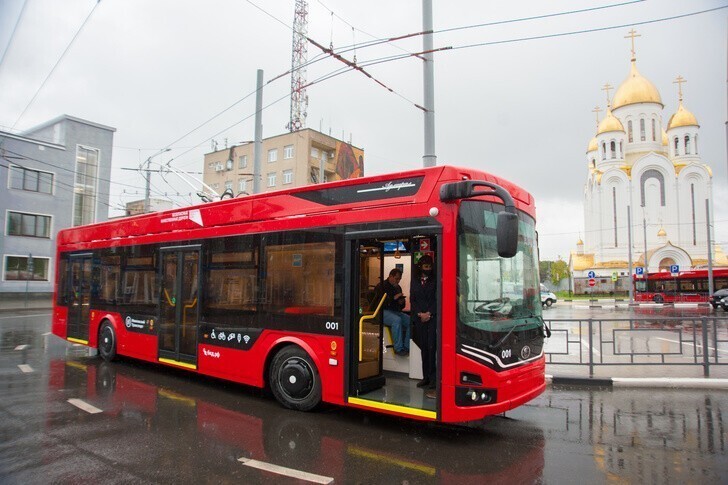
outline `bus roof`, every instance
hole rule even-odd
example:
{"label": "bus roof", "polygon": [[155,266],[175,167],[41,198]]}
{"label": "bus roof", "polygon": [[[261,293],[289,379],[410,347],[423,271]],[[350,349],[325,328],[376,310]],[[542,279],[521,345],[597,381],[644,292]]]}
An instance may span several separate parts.
{"label": "bus roof", "polygon": [[533,198],[527,191],[512,183],[478,170],[444,166],[337,181],[245,196],[170,210],[127,217],[90,225],[73,227],[59,231],[57,241],[58,246],[83,242],[117,239],[198,229],[202,227],[217,227],[239,223],[304,216],[320,213],[344,211],[386,205],[399,205],[431,202],[433,198],[439,203],[439,193],[435,190],[443,183],[468,179],[489,181],[504,187],[515,200],[517,208],[525,212],[535,219],[535,208]]}
{"label": "bus roof", "polygon": [[[704,269],[696,269],[684,271],[680,271],[678,275],[674,276],[668,271],[664,271],[646,274],[646,279],[651,280],[671,280],[676,278],[678,279],[701,278],[707,278],[708,274],[708,268]],[[713,276],[716,277],[728,276],[728,268],[722,267],[713,268]]]}

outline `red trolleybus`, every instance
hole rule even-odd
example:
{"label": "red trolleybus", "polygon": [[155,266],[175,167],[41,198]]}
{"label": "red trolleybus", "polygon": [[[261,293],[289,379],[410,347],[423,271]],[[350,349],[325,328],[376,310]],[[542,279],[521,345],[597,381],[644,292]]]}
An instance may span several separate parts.
{"label": "red trolleybus", "polygon": [[[121,355],[269,389],[285,407],[307,411],[324,402],[419,419],[458,422],[475,420],[517,407],[539,395],[545,388],[544,338],[548,332],[541,317],[533,198],[517,186],[477,170],[437,167],[408,172],[349,180],[244,197],[64,230],[58,235],[56,288],[52,332],[59,337],[96,348],[106,361]],[[373,301],[374,288],[395,266],[403,270],[407,281],[416,270],[415,262],[426,253],[434,258],[437,275],[437,398],[430,399],[415,385],[422,376],[420,354],[413,342],[409,356],[391,352],[391,337],[382,323],[382,301]]]}
{"label": "red trolleybus", "polygon": [[[636,301],[661,303],[684,302],[709,302],[708,269],[695,270],[683,271],[674,276],[668,271],[648,274],[640,278],[635,274],[634,281],[634,296]],[[728,268],[713,268],[714,291],[728,287]]]}

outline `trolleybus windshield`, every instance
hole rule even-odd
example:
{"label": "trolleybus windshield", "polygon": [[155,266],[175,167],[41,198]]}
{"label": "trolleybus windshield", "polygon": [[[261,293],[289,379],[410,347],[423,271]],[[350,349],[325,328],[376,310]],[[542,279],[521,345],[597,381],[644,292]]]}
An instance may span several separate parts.
{"label": "trolleybus windshield", "polygon": [[487,344],[497,344],[504,334],[517,327],[519,331],[542,327],[541,308],[538,275],[538,265],[534,221],[523,213],[519,213],[518,242],[518,253],[512,258],[502,258],[498,255],[496,243],[497,214],[503,206],[491,203],[478,201],[463,201],[460,208],[458,230],[459,260],[459,321],[460,333],[465,331],[471,338],[476,335]]}

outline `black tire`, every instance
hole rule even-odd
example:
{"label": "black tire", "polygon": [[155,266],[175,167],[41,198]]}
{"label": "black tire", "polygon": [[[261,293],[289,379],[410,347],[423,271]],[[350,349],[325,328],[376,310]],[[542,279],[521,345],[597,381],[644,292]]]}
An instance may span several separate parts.
{"label": "black tire", "polygon": [[653,296],[653,302],[656,303],[663,303],[664,301],[663,296],[658,294]]}
{"label": "black tire", "polygon": [[722,303],[722,307],[724,311],[728,312],[728,303]]}
{"label": "black tire", "polygon": [[290,345],[281,349],[274,357],[271,362],[269,372],[269,381],[272,392],[278,401],[286,408],[302,411],[309,411],[318,406],[321,401],[321,380],[317,368],[307,353],[301,347]]}
{"label": "black tire", "polygon": [[718,304],[714,303],[710,303],[713,309],[716,310],[717,310],[718,306]]}
{"label": "black tire", "polygon": [[107,321],[102,324],[99,331],[98,347],[99,355],[107,362],[111,362],[116,358],[117,352],[117,339],[112,325]]}
{"label": "black tire", "polygon": [[554,302],[550,299],[548,299],[545,301],[545,305],[548,307],[551,307],[553,303]]}

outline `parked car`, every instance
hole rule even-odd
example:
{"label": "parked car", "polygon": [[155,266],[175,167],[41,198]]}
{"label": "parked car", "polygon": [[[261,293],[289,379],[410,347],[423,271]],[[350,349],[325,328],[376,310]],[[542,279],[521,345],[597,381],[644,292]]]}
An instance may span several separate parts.
{"label": "parked car", "polygon": [[541,285],[540,288],[542,306],[550,307],[558,301],[554,293],[550,291],[543,285]]}
{"label": "parked car", "polygon": [[711,304],[714,309],[717,309],[719,305],[726,311],[728,311],[728,288],[724,288],[716,291],[714,293],[709,299],[709,303]]}

